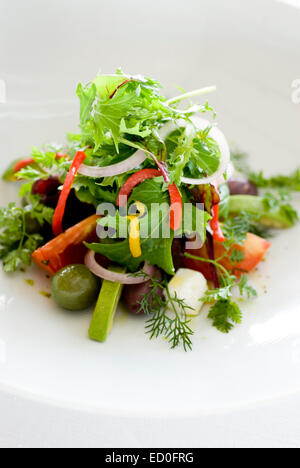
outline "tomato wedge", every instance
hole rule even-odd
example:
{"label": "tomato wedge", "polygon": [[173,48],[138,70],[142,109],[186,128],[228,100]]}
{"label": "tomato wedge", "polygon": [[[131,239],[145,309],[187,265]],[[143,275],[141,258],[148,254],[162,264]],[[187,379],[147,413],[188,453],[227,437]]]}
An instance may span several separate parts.
{"label": "tomato wedge", "polygon": [[52,275],[53,275],[62,268],[71,264],[83,264],[85,255],[87,250],[83,243],[84,241],[89,242],[97,241],[96,227],[99,217],[98,215],[94,215],[72,227],[42,247],[38,249],[33,253],[32,258],[35,263]]}
{"label": "tomato wedge", "polygon": [[[244,273],[247,273],[253,271],[263,259],[266,253],[272,245],[268,241],[251,233],[248,232],[246,240],[243,245],[235,245],[229,253],[229,255],[232,253],[233,249],[244,252],[244,259],[238,263],[232,264],[228,258],[225,258],[220,261],[220,264],[233,274],[239,277]],[[184,257],[183,262],[186,267],[200,272],[205,276],[207,280],[213,280],[211,267],[209,263],[195,260]],[[223,243],[214,241],[214,250],[216,259],[222,257],[226,251]],[[206,246],[204,245],[201,249],[193,250],[187,250],[186,252],[192,255],[204,258],[208,258]]]}
{"label": "tomato wedge", "polygon": [[54,214],[52,226],[53,233],[56,237],[63,232],[62,222],[65,211],[67,200],[71,191],[74,180],[78,170],[86,158],[86,154],[82,151],[78,151],[75,156],[73,160],[65,181],[63,188],[61,192],[57,206]]}
{"label": "tomato wedge", "polygon": [[[233,247],[229,254],[231,255],[234,249],[243,252],[245,258],[240,262],[233,265],[228,258],[224,258],[221,263],[228,271],[232,271],[236,276],[240,277],[244,273],[253,271],[263,259],[266,253],[271,247],[271,243],[262,238],[251,233],[248,233],[245,241],[243,245],[237,245]],[[225,250],[224,245],[218,242],[215,242],[215,255],[217,259],[224,254]]]}

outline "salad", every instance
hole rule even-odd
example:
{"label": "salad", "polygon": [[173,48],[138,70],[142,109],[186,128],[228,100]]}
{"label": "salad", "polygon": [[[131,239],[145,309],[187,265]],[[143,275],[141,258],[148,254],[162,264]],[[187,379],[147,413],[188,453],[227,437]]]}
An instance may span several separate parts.
{"label": "salad", "polygon": [[19,184],[20,204],[10,203],[8,207],[0,209],[0,254],[6,274],[23,271],[34,261],[51,280],[52,298],[63,308],[75,311],[95,306],[88,336],[92,339],[104,343],[111,331],[118,304],[122,301],[129,313],[146,316],[146,333],[152,338],[163,337],[173,349],[180,345],[186,350],[192,349],[192,340],[197,327],[195,319],[206,305],[210,322],[221,332],[228,333],[242,321],[241,298],[252,300],[258,294],[248,280],[249,274],[255,271],[271,246],[270,240],[276,230],[290,228],[298,221],[297,213],[290,203],[292,191],[300,191],[300,169],[289,175],[266,178],[262,172],[257,174],[249,168],[246,155],[230,151],[226,138],[217,125],[215,111],[203,97],[216,89],[211,87],[181,94],[171,99],[165,98],[157,81],[141,76],[129,76],[118,70],[114,75],[101,75],[86,85],[79,84],[77,92],[80,102],[80,133],[67,135],[66,146],[48,145],[41,149],[33,147],[30,156],[13,162],[3,176],[4,181]]}

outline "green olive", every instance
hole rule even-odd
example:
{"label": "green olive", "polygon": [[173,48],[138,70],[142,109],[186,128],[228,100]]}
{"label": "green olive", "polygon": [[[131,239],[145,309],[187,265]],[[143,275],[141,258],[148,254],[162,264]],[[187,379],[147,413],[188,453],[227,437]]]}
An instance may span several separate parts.
{"label": "green olive", "polygon": [[84,265],[70,265],[61,270],[53,277],[51,287],[53,296],[58,305],[65,309],[74,311],[83,310],[91,306],[97,299],[99,293],[100,285],[99,279],[92,274]]}

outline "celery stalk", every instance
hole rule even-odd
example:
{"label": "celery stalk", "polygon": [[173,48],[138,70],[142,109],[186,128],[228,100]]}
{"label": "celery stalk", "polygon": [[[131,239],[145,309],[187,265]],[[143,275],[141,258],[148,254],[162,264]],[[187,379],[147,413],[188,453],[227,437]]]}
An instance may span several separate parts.
{"label": "celery stalk", "polygon": [[262,197],[253,196],[249,195],[234,195],[230,197],[229,204],[229,215],[236,215],[244,211],[257,216],[259,222],[263,225],[273,228],[279,228],[283,229],[292,227],[294,225],[294,221],[289,217],[287,212],[283,206],[277,208],[271,209],[267,207]]}

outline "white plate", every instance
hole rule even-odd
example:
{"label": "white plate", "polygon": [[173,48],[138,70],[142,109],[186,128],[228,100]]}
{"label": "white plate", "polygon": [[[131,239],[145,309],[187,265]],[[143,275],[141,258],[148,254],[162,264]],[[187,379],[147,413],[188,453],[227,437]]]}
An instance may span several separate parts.
{"label": "white plate", "polygon": [[[90,80],[99,69],[110,72],[120,65],[128,72],[146,74],[159,78],[168,88],[168,93],[177,93],[173,85],[180,85],[188,89],[216,83],[219,91],[211,100],[217,109],[220,126],[230,139],[252,155],[252,164],[256,169],[263,168],[268,173],[289,171],[299,164],[300,132],[300,105],[292,103],[292,82],[300,76],[298,60],[300,44],[299,27],[300,11],[288,6],[265,0],[238,1],[190,0],[184,9],[181,2],[167,0],[147,6],[149,2],[104,2],[88,0],[84,2],[62,0],[38,4],[33,0],[22,2],[4,0],[1,5],[0,38],[7,48],[1,62],[0,78],[6,82],[7,102],[0,105],[1,171],[14,158],[28,154],[31,145],[37,145],[53,140],[64,141],[64,132],[76,130],[78,107],[75,96],[76,82]],[[70,314],[58,309],[52,301],[38,294],[49,287],[47,280],[33,268],[24,275],[7,276],[0,272],[0,387],[2,391],[57,405],[109,416],[196,417],[247,408],[276,398],[298,393],[300,389],[300,357],[299,226],[279,233],[266,260],[252,279],[260,292],[258,300],[243,305],[244,322],[227,336],[218,333],[204,316],[195,321],[194,352],[169,351],[167,344],[161,341],[150,342],[144,333],[143,320],[120,313],[108,342],[104,346],[88,341],[87,334],[91,313]],[[15,188],[1,182],[0,188],[1,206],[15,197]],[[24,282],[29,277],[36,281],[32,288]]]}

